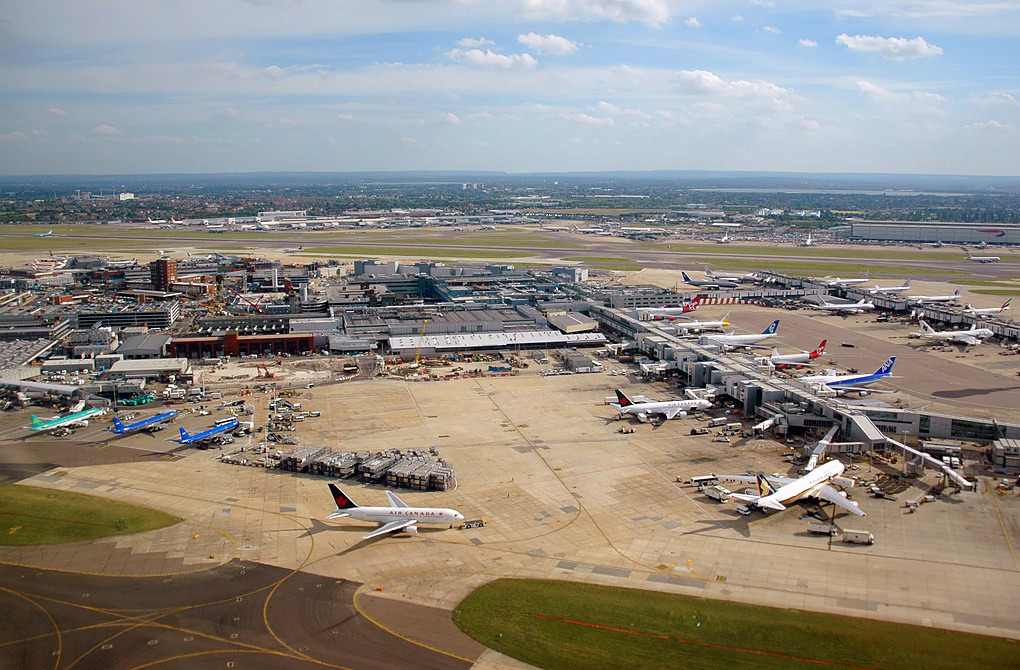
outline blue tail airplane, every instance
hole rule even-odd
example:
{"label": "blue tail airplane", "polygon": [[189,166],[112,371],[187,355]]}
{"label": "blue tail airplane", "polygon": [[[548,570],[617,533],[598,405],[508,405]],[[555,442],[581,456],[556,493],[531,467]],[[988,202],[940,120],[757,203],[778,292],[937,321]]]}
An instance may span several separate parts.
{"label": "blue tail airplane", "polygon": [[114,427],[108,430],[116,434],[120,435],[144,429],[162,422],[170,420],[178,416],[178,410],[172,410],[129,424],[125,425],[117,418],[113,419]]}
{"label": "blue tail airplane", "polygon": [[180,428],[180,433],[181,437],[177,441],[182,444],[190,444],[197,443],[223,433],[231,431],[237,428],[239,424],[235,419],[231,421],[218,425],[194,435],[189,434],[184,428]]}

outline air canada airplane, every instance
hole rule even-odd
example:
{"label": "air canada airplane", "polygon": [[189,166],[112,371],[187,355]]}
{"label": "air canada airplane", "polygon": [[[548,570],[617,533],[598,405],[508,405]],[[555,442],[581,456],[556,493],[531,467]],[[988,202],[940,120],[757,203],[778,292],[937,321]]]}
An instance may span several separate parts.
{"label": "air canada airplane", "polygon": [[678,416],[683,417],[693,410],[707,409],[712,406],[712,402],[703,398],[692,398],[681,400],[674,400],[658,402],[634,402],[618,388],[615,392],[619,402],[614,406],[618,409],[620,418],[629,415],[634,415],[642,423],[646,422],[650,416],[661,416],[666,420],[672,419]]}
{"label": "air canada airplane", "polygon": [[858,504],[847,499],[845,495],[828,483],[844,472],[845,466],[839,460],[831,460],[811,470],[801,478],[769,477],[760,472],[755,476],[731,475],[718,475],[719,482],[729,480],[738,482],[757,483],[757,495],[734,493],[732,497],[747,502],[763,511],[768,510],[785,510],[787,505],[802,498],[816,498],[837,505],[858,516],[865,516],[865,512],[859,509]]}
{"label": "air canada airplane", "polygon": [[325,518],[330,519],[348,517],[359,520],[378,523],[379,527],[361,538],[370,539],[384,534],[402,531],[411,534],[417,534],[417,523],[448,524],[463,520],[464,516],[455,510],[444,508],[424,508],[410,507],[391,491],[385,491],[391,507],[363,507],[356,504],[333,483],[328,485],[336,505],[337,509]]}

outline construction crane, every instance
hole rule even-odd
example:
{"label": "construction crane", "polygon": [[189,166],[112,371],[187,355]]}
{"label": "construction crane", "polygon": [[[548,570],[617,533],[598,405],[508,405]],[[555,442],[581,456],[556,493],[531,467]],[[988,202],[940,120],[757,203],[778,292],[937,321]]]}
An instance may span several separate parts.
{"label": "construction crane", "polygon": [[412,367],[417,368],[419,365],[422,347],[424,342],[424,337],[428,319],[424,319],[420,334],[419,343],[413,365]]}
{"label": "construction crane", "polygon": [[[253,307],[256,311],[260,313],[264,313],[264,310],[259,306],[258,302],[253,302],[237,291],[233,287],[229,287],[229,290],[239,297],[243,301]],[[258,300],[261,301],[261,296]]]}

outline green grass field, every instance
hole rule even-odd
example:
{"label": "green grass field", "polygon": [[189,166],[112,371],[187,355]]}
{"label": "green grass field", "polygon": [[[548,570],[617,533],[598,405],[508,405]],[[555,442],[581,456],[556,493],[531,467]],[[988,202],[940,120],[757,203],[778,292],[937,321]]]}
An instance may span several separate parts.
{"label": "green grass field", "polygon": [[161,528],[180,522],[179,518],[151,509],[70,492],[19,485],[0,483],[0,546],[22,546],[85,541],[115,535],[122,535]]}
{"label": "green grass field", "polygon": [[[729,244],[716,246],[670,243],[665,246],[670,250],[682,253],[701,254],[710,253],[744,255],[760,255],[766,250],[770,255],[788,257],[811,257],[841,259],[846,257],[873,260],[947,261],[963,260],[964,256],[959,252],[922,251],[907,247],[898,248],[894,250],[870,249],[858,247],[828,247],[758,246]],[[663,248],[661,244],[648,244],[643,246],[650,249]]]}
{"label": "green grass field", "polygon": [[473,638],[497,651],[539,667],[556,670],[678,668],[733,670],[737,668],[817,668],[837,666],[889,670],[950,670],[1020,667],[1020,644],[1009,640],[858,618],[741,604],[666,593],[557,581],[500,579],[476,589],[453,611],[454,622]]}

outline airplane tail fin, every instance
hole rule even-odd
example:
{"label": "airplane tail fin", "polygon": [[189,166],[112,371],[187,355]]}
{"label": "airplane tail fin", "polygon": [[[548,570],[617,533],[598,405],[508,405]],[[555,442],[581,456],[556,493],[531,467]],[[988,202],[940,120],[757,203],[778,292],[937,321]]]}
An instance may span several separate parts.
{"label": "airplane tail fin", "polygon": [[952,295],[955,296],[959,296],[960,294],[960,289],[956,289]]}
{"label": "airplane tail fin", "polygon": [[113,420],[114,428],[114,432],[124,432],[125,428],[123,424],[116,416]]}
{"label": "airplane tail fin", "polygon": [[1010,307],[1011,302],[1011,298],[1008,298],[1003,304],[1000,308],[999,312],[1000,311],[1004,311],[1009,309]]}
{"label": "airplane tail fin", "polygon": [[182,427],[180,427],[181,442],[186,443],[190,441],[191,437],[189,433]]}
{"label": "airplane tail fin", "polygon": [[866,270],[863,276],[864,280],[865,279],[869,278],[870,273],[870,269],[868,270]]}
{"label": "airplane tail fin", "polygon": [[923,331],[927,333],[936,332],[925,320],[922,319],[918,321]]}
{"label": "airplane tail fin", "polygon": [[359,506],[354,502],[333,483],[328,484],[329,488],[338,510],[352,509]]}
{"label": "airplane tail fin", "polygon": [[728,311],[723,317],[721,321],[722,325],[724,326],[728,326],[729,324],[729,319],[731,312],[732,311]]}
{"label": "airplane tail fin", "polygon": [[774,335],[777,331],[780,321],[781,320],[777,319],[770,324],[762,333],[768,335]]}
{"label": "airplane tail fin", "polygon": [[620,406],[625,407],[630,406],[635,403],[627,397],[620,389],[616,389],[615,392]]}
{"label": "airplane tail fin", "polygon": [[775,489],[763,473],[759,472],[756,476],[759,497],[763,498],[770,495],[775,492]]}
{"label": "airplane tail fin", "polygon": [[37,416],[33,414],[30,418],[32,427],[35,427],[43,424],[44,422],[37,417]]}
{"label": "airplane tail fin", "polygon": [[682,277],[685,282],[687,282],[691,281],[689,276],[685,273],[687,272],[682,272]]}
{"label": "airplane tail fin", "polygon": [[823,354],[827,341],[828,340],[822,340],[821,342],[815,350],[811,352],[810,356],[813,358],[817,357]]}
{"label": "airplane tail fin", "polygon": [[897,356],[891,356],[877,369],[875,373],[876,375],[892,373],[891,372]]}

